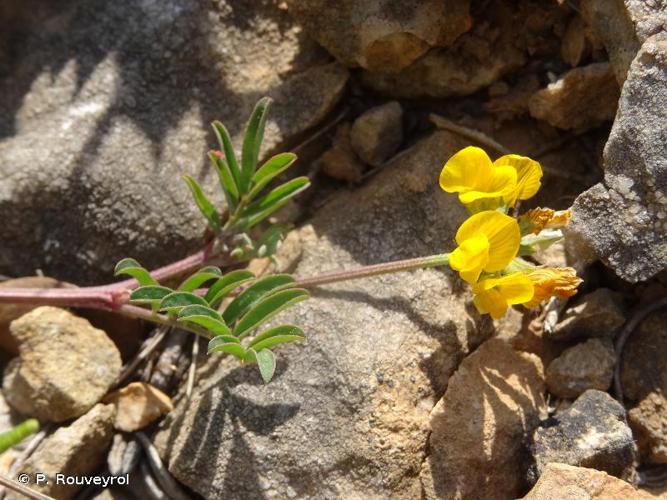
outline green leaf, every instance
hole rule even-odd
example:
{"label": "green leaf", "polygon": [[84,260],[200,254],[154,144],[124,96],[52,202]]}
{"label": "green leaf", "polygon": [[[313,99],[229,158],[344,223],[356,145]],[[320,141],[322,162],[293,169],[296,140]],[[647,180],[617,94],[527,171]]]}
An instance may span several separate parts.
{"label": "green leaf", "polygon": [[285,309],[310,297],[308,293],[305,289],[288,289],[276,292],[264,298],[252,306],[248,312],[239,320],[233,331],[234,335],[240,338],[247,334],[253,329],[266,321]]}
{"label": "green leaf", "polygon": [[159,308],[161,311],[174,312],[178,312],[183,308],[190,305],[197,305],[208,306],[208,303],[201,297],[189,292],[176,291],[171,293],[163,298]]}
{"label": "green leaf", "polygon": [[239,184],[243,193],[247,192],[252,177],[255,171],[257,165],[259,153],[264,134],[265,126],[272,100],[268,97],[264,97],[258,101],[254,109],[247,126],[243,144],[242,153],[241,181]]}
{"label": "green leaf", "polygon": [[215,151],[209,151],[208,155],[210,159],[217,171],[221,187],[225,195],[228,204],[231,212],[235,209],[238,203],[239,198],[239,194],[235,179],[225,159],[221,157],[219,152]]}
{"label": "green leaf", "polygon": [[257,351],[279,344],[303,340],[306,337],[301,329],[292,325],[282,325],[270,329],[258,335],[249,343],[248,348],[252,347]]}
{"label": "green leaf", "polygon": [[220,229],[220,216],[214,206],[206,196],[197,182],[190,176],[184,174],[183,179],[187,184],[191,191],[194,199],[201,212],[207,220],[211,228],[217,233]]}
{"label": "green leaf", "polygon": [[186,291],[191,292],[197,289],[207,282],[219,278],[222,274],[219,268],[214,266],[208,266],[201,269],[184,281],[178,288],[179,291]]}
{"label": "green leaf", "polygon": [[231,325],[235,320],[241,316],[256,302],[266,295],[283,288],[290,286],[294,283],[294,278],[286,274],[278,274],[265,277],[258,280],[240,293],[227,307],[223,313],[223,317],[228,325]]}
{"label": "green leaf", "polygon": [[140,286],[133,290],[130,296],[130,301],[134,303],[145,304],[155,304],[161,302],[162,299],[173,292],[172,290],[166,287],[156,285]]}
{"label": "green leaf", "polygon": [[294,153],[281,153],[274,156],[265,162],[262,166],[253,176],[251,182],[252,189],[248,195],[248,197],[251,201],[270,181],[290,167],[297,157]]}
{"label": "green leaf", "polygon": [[233,290],[237,288],[244,283],[254,278],[254,274],[252,272],[245,270],[237,270],[226,274],[215,282],[208,290],[204,298],[210,305],[212,307],[217,307],[222,300]]}
{"label": "green leaf", "polygon": [[248,354],[246,355],[246,359],[253,358],[257,363],[262,377],[265,383],[269,383],[273,377],[276,365],[275,356],[268,348],[258,352],[253,349],[248,349]]}
{"label": "green leaf", "polygon": [[239,344],[237,339],[236,342],[227,341],[223,336],[218,336],[211,339],[208,345],[208,353],[210,354],[214,352],[223,352],[231,354],[238,358],[242,360],[246,360],[246,352],[242,345]]}
{"label": "green leaf", "polygon": [[[274,254],[277,249],[278,245],[282,239],[283,234],[288,230],[290,226],[286,224],[273,224],[256,239],[255,246],[255,256],[260,257],[270,256]],[[261,250],[263,246],[265,250]]]}
{"label": "green leaf", "polygon": [[207,306],[197,304],[193,305],[187,306],[180,310],[178,314],[178,318],[181,319],[186,318],[190,316],[198,316],[205,315],[214,319],[221,321],[223,321],[222,316],[215,310]]}
{"label": "green leaf", "polygon": [[191,315],[185,318],[179,318],[179,321],[184,321],[194,323],[202,327],[211,332],[216,336],[227,336],[232,337],[232,333],[225,323],[206,315]]}
{"label": "green leaf", "polygon": [[213,129],[226,159],[227,164],[235,181],[236,186],[239,188],[239,196],[244,193],[240,191],[241,184],[240,186],[241,173],[230,137],[228,132],[222,123],[218,121],[214,121],[212,124]]}
{"label": "green leaf", "polygon": [[141,286],[153,285],[157,285],[157,281],[152,277],[148,271],[139,264],[136,260],[129,258],[124,258],[116,266],[114,272],[114,276],[124,275],[128,275],[136,279]]}
{"label": "green leaf", "polygon": [[309,187],[311,181],[306,177],[298,177],[279,186],[271,191],[263,198],[249,205],[244,212],[245,216],[239,221],[238,226],[248,229],[265,219],[287,203],[290,199]]}

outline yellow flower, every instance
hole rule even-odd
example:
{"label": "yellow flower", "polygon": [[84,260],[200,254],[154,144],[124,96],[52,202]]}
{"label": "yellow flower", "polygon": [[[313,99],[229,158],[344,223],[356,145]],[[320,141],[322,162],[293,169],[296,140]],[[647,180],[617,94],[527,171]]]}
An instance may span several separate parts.
{"label": "yellow flower", "polygon": [[459,200],[466,205],[479,200],[501,198],[508,196],[516,189],[517,179],[516,171],[511,165],[496,166],[481,148],[469,146],[454,154],[446,163],[440,175],[439,183],[443,190],[450,193],[459,193]]}
{"label": "yellow flower", "polygon": [[568,224],[572,216],[571,210],[554,211],[553,209],[539,207],[530,210],[520,217],[520,223],[522,228],[527,232],[537,234],[543,229],[556,229],[561,228]]}
{"label": "yellow flower", "polygon": [[440,187],[446,191],[459,193],[459,200],[463,203],[474,207],[483,206],[485,201],[493,202],[486,208],[494,208],[504,203],[513,207],[517,200],[524,200],[534,196],[539,189],[542,170],[538,162],[526,157],[512,154],[503,156],[492,162],[488,156],[481,148],[469,146],[453,155],[446,163],[440,175]]}
{"label": "yellow flower", "polygon": [[525,200],[535,196],[541,185],[542,170],[539,163],[527,157],[511,154],[498,158],[493,164],[499,167],[504,167],[509,166],[515,169],[517,178],[515,189],[505,196],[505,202],[510,206],[514,206],[517,200]]}
{"label": "yellow flower", "polygon": [[456,235],[456,240],[458,247],[449,255],[449,264],[452,269],[459,271],[461,278],[474,285],[482,271],[493,272],[502,270],[509,264],[516,255],[519,248],[521,235],[517,221],[513,218],[496,211],[484,211],[471,216],[459,228]]}
{"label": "yellow flower", "polygon": [[533,283],[535,291],[533,297],[525,306],[529,308],[536,307],[542,302],[554,296],[566,298],[572,296],[577,293],[577,288],[583,280],[576,275],[575,269],[569,267],[557,268],[543,267],[545,268],[537,268],[526,274]]}
{"label": "yellow flower", "polygon": [[534,291],[533,282],[525,275],[521,273],[514,273],[498,278],[491,278],[482,280],[473,286],[474,295],[474,304],[481,313],[489,313],[493,318],[498,319],[504,315],[510,305],[521,304],[528,302],[532,299]]}

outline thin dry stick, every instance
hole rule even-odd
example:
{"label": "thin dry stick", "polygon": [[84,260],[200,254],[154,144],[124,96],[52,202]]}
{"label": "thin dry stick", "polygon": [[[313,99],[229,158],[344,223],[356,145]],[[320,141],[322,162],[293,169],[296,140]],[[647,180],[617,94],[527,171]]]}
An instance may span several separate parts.
{"label": "thin dry stick", "polygon": [[10,489],[19,493],[30,499],[35,500],[55,500],[54,498],[31,489],[4,476],[5,475],[0,475],[0,485]]}
{"label": "thin dry stick", "polygon": [[157,451],[148,438],[143,432],[137,432],[136,436],[143,447],[151,469],[162,489],[167,492],[170,497],[176,500],[189,500],[189,496],[185,494],[180,486],[167,470],[164,466]]}
{"label": "thin dry stick", "polygon": [[194,336],[193,341],[191,363],[189,367],[187,383],[186,390],[186,401],[190,400],[193,391],[197,365],[197,360],[199,352],[199,339]]}
{"label": "thin dry stick", "polygon": [[659,309],[667,306],[667,298],[663,298],[646,306],[642,307],[635,311],[631,318],[627,322],[618,335],[615,343],[616,361],[614,372],[614,386],[618,401],[623,402],[623,394],[621,380],[621,368],[622,354],[625,344],[632,333],[644,320],[649,315]]}
{"label": "thin dry stick", "polygon": [[169,327],[165,325],[160,325],[155,329],[156,333],[145,346],[123,370],[114,383],[112,387],[117,387],[129,377],[144,360],[148,358],[153,351],[157,348],[166,335],[169,329]]}

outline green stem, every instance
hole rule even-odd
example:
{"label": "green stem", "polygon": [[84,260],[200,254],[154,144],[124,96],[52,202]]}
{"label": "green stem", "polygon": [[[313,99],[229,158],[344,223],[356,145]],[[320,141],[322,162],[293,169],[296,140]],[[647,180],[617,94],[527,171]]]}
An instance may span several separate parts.
{"label": "green stem", "polygon": [[296,279],[296,286],[303,287],[309,287],[361,278],[386,274],[447,265],[449,260],[449,254],[439,254],[430,256],[403,260],[373,265],[365,266],[355,269],[325,273],[311,277]]}
{"label": "green stem", "polygon": [[36,433],[39,429],[39,422],[35,418],[30,418],[13,427],[9,430],[0,434],[0,453],[1,453],[16,445],[32,434]]}

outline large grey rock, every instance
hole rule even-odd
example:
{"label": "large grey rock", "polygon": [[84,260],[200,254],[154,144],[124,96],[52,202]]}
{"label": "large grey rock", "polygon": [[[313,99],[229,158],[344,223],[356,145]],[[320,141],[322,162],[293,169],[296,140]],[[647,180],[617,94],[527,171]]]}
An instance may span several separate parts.
{"label": "large grey rock", "polygon": [[522,488],[526,450],[523,444],[539,422],[541,413],[546,411],[544,399],[544,369],[537,355],[515,351],[506,341],[494,338],[487,341],[463,361],[451,379],[444,397],[440,400],[431,413],[431,435],[429,439],[429,456],[422,473],[426,498],[459,498],[472,499],[515,498]]}
{"label": "large grey rock", "polygon": [[536,469],[534,473],[536,479],[544,470],[548,463],[555,462],[598,469],[625,480],[631,481],[634,476],[634,463],[636,456],[636,449],[631,430],[626,421],[625,409],[607,393],[592,389],[583,393],[568,409],[554,417],[552,421],[545,422],[545,426],[536,430],[533,436],[532,446]]}
{"label": "large grey rock", "polygon": [[[113,433],[114,406],[100,404],[95,406],[87,413],[68,426],[60,428],[42,442],[28,459],[21,467],[21,473],[27,473],[31,479],[29,487],[44,494],[65,500],[73,497],[83,485],[65,484],[57,481],[57,475],[72,476],[91,476],[102,463],[112,439]],[[13,500],[24,499],[24,496],[15,492],[9,492],[6,498]],[[43,473],[47,482],[36,483],[34,478],[37,473]]]}
{"label": "large grey rock", "polygon": [[3,380],[3,392],[8,402],[21,413],[36,417],[42,420],[59,422],[81,416],[102,399],[122,369],[120,353],[104,331],[92,327],[88,321],[77,317],[65,310],[52,307],[39,307],[11,323],[10,330],[19,345],[19,356],[13,359],[6,367]]}
{"label": "large grey rock", "polygon": [[423,1],[407,0],[348,0],[333,2],[326,0],[287,0],[289,11],[319,43],[345,65],[361,67],[384,72],[393,72],[403,69],[425,53],[431,46],[445,46],[450,44],[460,35],[470,28],[471,22],[468,13],[470,0],[429,0]]}
{"label": "large grey rock", "polygon": [[621,94],[617,115],[604,152],[605,182],[597,184],[579,196],[573,205],[573,219],[567,230],[569,250],[574,259],[584,262],[599,258],[623,279],[634,282],[648,279],[667,267],[667,138],[667,34],[653,36],[647,40],[633,62]]}
{"label": "large grey rock", "polygon": [[[206,498],[387,498],[420,498],[422,489],[419,474],[426,454],[429,431],[429,414],[461,359],[491,333],[488,318],[480,318],[467,303],[467,289],[449,269],[431,269],[352,281],[314,289],[311,298],[279,318],[303,327],[307,335],[306,343],[280,348],[276,377],[269,385],[263,385],[255,367],[241,367],[232,359],[215,356],[207,363],[190,402],[181,402],[168,417],[154,440],[172,473],[188,486]],[[452,247],[455,230],[466,214],[455,197],[443,193],[436,182],[444,160],[466,143],[447,132],[436,132],[390,162],[370,184],[353,193],[343,193],[333,200],[300,231],[300,252],[295,251],[294,232],[286,251],[300,256],[294,272],[299,276],[440,252]]]}
{"label": "large grey rock", "polygon": [[631,63],[642,44],[647,38],[662,31],[667,30],[667,2],[663,0],[582,0],[580,12],[597,37],[603,42],[614,70],[618,82],[622,86]]}
{"label": "large grey rock", "polygon": [[30,26],[14,47],[9,74],[0,78],[0,207],[4,222],[0,272],[13,275],[32,274],[37,267],[52,276],[82,283],[108,278],[117,260],[131,255],[150,267],[170,262],[199,246],[205,225],[180,177],[186,171],[203,181],[208,192],[218,191],[215,172],[208,167],[204,152],[217,145],[208,123],[217,118],[225,123],[237,141],[254,104],[262,95],[272,95],[276,102],[267,131],[266,150],[273,150],[319,122],[337,101],[345,85],[348,71],[335,63],[289,19],[288,14],[270,2],[193,2],[185,0],[124,0],[112,2],[74,0],[54,7]]}

